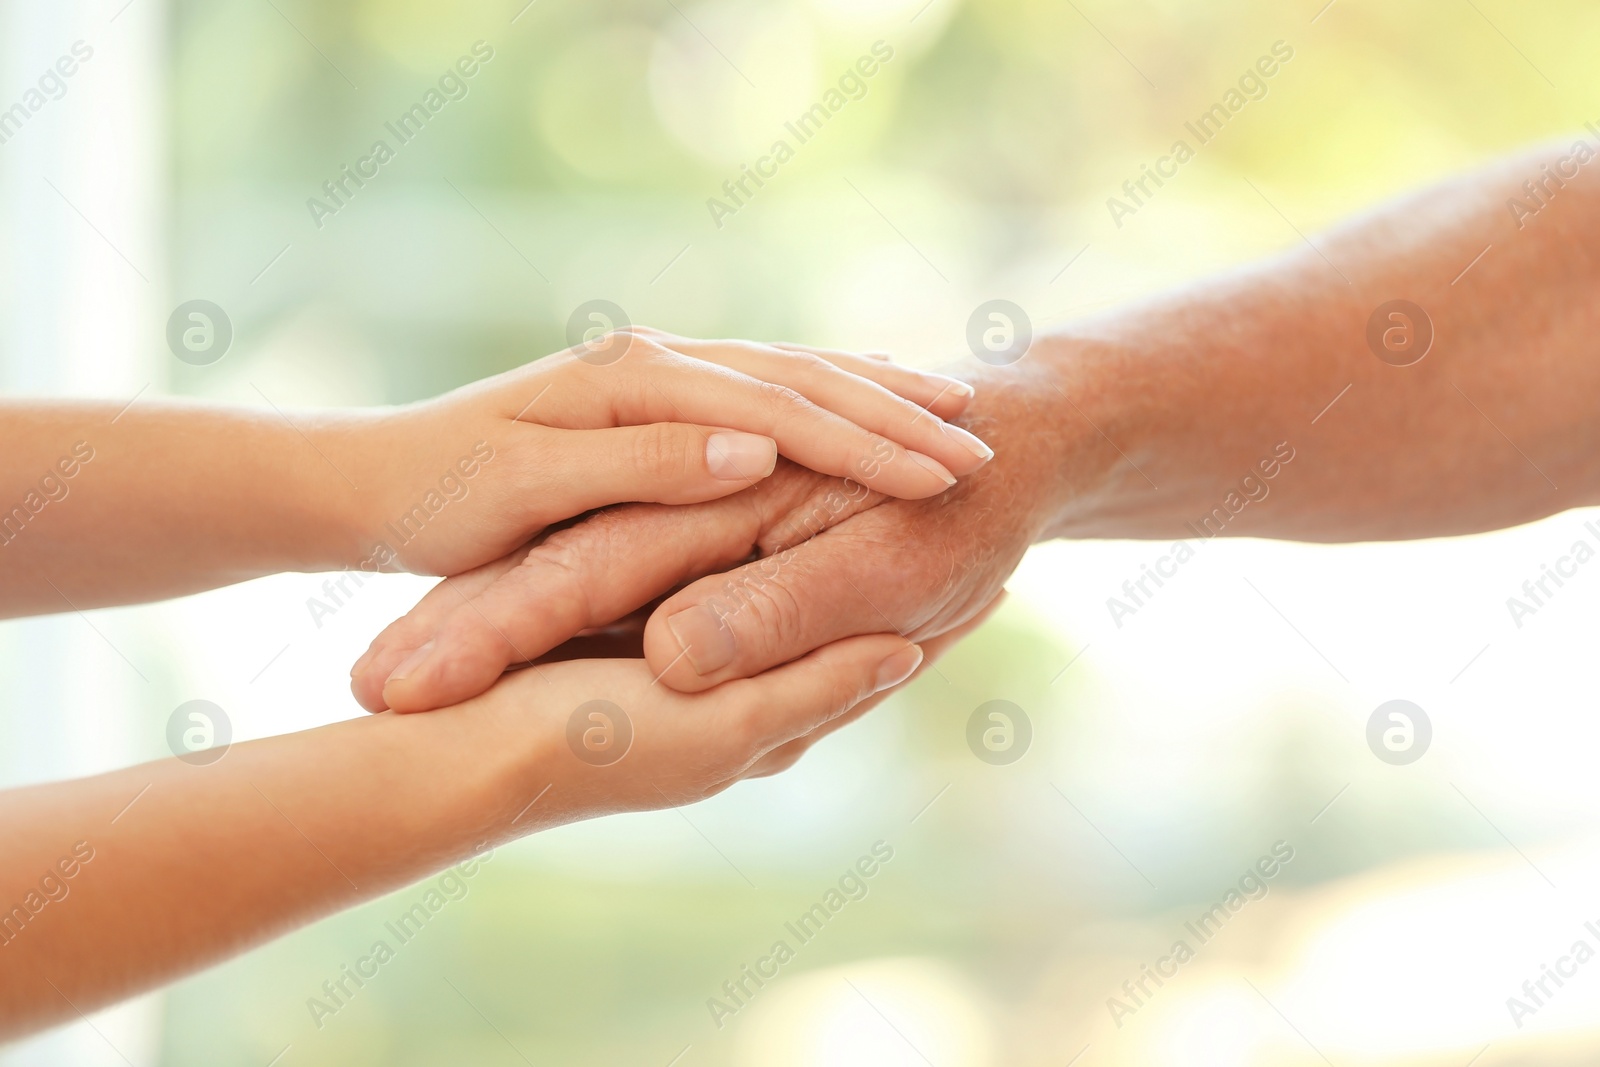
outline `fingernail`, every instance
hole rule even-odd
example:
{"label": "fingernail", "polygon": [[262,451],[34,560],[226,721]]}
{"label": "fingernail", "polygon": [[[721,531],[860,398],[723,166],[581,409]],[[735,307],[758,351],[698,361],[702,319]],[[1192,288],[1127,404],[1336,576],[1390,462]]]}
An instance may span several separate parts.
{"label": "fingernail", "polygon": [[923,652],[919,646],[912,645],[891,655],[881,662],[876,672],[874,693],[880,692],[898,685],[910,677],[923,660]]}
{"label": "fingernail", "polygon": [[353,678],[362,671],[362,670],[374,656],[375,652],[375,647],[369,646],[368,650],[362,654],[352,666],[350,670],[350,677]]}
{"label": "fingernail", "polygon": [[667,620],[667,626],[679,643],[695,672],[703,677],[730,664],[734,659],[737,651],[735,638],[730,628],[703,604],[673,614]]}
{"label": "fingernail", "polygon": [[954,485],[956,481],[955,476],[951,474],[947,468],[931,457],[914,451],[908,451],[908,456],[915,462],[944,480],[947,486]]}
{"label": "fingernail", "polygon": [[386,680],[385,685],[394,682],[403,680],[415,671],[431,654],[435,645],[434,641],[430,640],[415,650],[400,663],[391,673]]}
{"label": "fingernail", "polygon": [[961,427],[946,423],[943,428],[946,435],[966,448],[982,461],[986,461],[992,458],[994,454],[993,450],[975,435]]}
{"label": "fingernail", "polygon": [[777,453],[776,441],[764,436],[737,432],[718,432],[707,438],[706,451],[707,466],[713,477],[722,480],[759,480],[771,474],[775,468]]}
{"label": "fingernail", "polygon": [[976,394],[973,387],[967,383],[945,375],[924,372],[928,378],[940,384],[949,394],[965,398],[970,398]]}

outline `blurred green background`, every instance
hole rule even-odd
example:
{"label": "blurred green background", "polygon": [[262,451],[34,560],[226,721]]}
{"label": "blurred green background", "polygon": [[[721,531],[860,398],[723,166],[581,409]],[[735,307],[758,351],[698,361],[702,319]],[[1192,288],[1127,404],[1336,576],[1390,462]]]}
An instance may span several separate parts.
{"label": "blurred green background", "polygon": [[[1116,628],[1103,603],[1158,545],[1049,545],[1030,554],[1000,615],[903,696],[818,748],[792,772],[688,809],[573,826],[500,850],[421,934],[320,1028],[307,1004],[425,891],[426,883],[330,919],[184,982],[150,1003],[149,1061],[166,1065],[473,1064],[674,1065],[1467,1064],[1591,1062],[1600,1045],[1595,978],[1519,1030],[1502,1003],[1600,909],[1595,849],[1593,621],[1600,593],[1576,587],[1530,631],[1511,631],[1501,601],[1578,522],[1573,516],[1505,534],[1408,547],[1212,544],[1153,609]],[[1294,1],[908,0],[501,2],[178,0],[161,13],[164,303],[210,298],[234,320],[234,351],[210,368],[160,358],[160,390],[244,403],[367,404],[413,401],[563,347],[574,307],[604,297],[638,321],[690,335],[734,335],[891,351],[920,366],[960,365],[968,314],[991,296],[1017,301],[1040,329],[1282,248],[1377,201],[1599,118],[1600,9],[1577,0]],[[301,604],[318,583],[288,575],[156,608],[97,614],[115,638],[168,666],[134,749],[161,756],[160,724],[177,701],[204,693],[237,713],[241,737],[357,714],[343,689],[347,663],[428,584],[396,578],[313,632]],[[740,1013],[719,1029],[706,1005],[880,839],[895,857]],[[1198,957],[1119,1026],[1107,1004],[1280,839],[1296,856]],[[1106,202],[1281,40],[1294,56],[1194,160],[1118,227]],[[494,56],[338,213],[316,224],[306,202],[360,157],[479,40]],[[894,56],[722,226],[706,206],[879,40]],[[1435,750],[1409,768],[1380,764],[1363,740],[1369,712],[1393,696],[1417,700],[1434,716]],[[967,749],[968,717],[993,698],[1024,708],[1034,739],[1020,761],[993,767]],[[1242,583],[1261,587],[1349,677],[1342,681]],[[15,666],[27,647],[13,623],[0,646]],[[250,677],[287,638],[280,665]]]}
{"label": "blurred green background", "polygon": [[[746,4],[508,3],[298,5],[177,3],[171,41],[174,289],[219,301],[258,350],[301,326],[340,343],[327,387],[413,399],[564,346],[567,314],[586,298],[612,298],[635,319],[694,335],[743,335],[889,348],[919,363],[959,356],[966,314],[991,294],[1018,300],[1040,323],[1222,267],[1295,236],[1240,178],[1248,177],[1303,231],[1512,146],[1575,129],[1600,113],[1589,88],[1595,12],[1583,5],[1365,4],[1295,4],[843,3]],[[1295,51],[1267,88],[1139,214],[1114,227],[1105,201],[1158,156],[1278,40]],[[894,55],[743,209],[716,226],[705,202],[755,160],[877,40]],[[403,148],[385,129],[479,40],[495,51],[462,100],[450,102]],[[383,137],[398,156],[318,230],[305,202]],[[286,244],[290,250],[258,281],[257,274]]]}

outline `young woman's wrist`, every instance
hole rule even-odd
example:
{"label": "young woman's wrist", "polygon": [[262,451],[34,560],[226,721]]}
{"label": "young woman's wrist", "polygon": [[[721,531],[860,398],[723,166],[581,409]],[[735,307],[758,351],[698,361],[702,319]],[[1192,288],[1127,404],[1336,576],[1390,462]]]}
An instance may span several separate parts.
{"label": "young woman's wrist", "polygon": [[364,741],[372,759],[392,759],[396,768],[405,768],[403,792],[388,804],[397,839],[408,840],[434,864],[445,864],[565,820],[549,818],[554,806],[545,792],[560,754],[554,715],[540,705],[541,682],[519,671],[477,698],[426,714],[384,713],[365,721],[372,731]]}
{"label": "young woman's wrist", "polygon": [[[453,734],[464,728],[472,735],[465,748],[473,754],[467,780],[461,783],[463,810],[471,812],[473,844],[484,840],[493,847],[535,832],[620,808],[606,804],[603,798],[577,796],[572,788],[577,759],[569,745],[567,724],[577,707],[555,706],[562,688],[541,677],[539,666],[507,673],[485,693],[453,707],[425,713],[397,715],[401,720],[436,720]],[[460,715],[456,724],[444,721]]]}
{"label": "young woman's wrist", "polygon": [[332,411],[308,421],[305,437],[320,458],[321,470],[316,472],[314,492],[322,503],[321,521],[306,530],[303,548],[319,565],[305,569],[332,569],[371,572],[406,570],[400,559],[396,524],[406,520],[402,503],[408,474],[415,474],[420,433],[410,407]]}

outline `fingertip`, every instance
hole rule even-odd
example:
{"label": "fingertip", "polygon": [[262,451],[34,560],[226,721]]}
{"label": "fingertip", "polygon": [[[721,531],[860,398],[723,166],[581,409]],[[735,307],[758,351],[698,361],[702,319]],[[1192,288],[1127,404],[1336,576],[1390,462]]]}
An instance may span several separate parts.
{"label": "fingertip", "polygon": [[975,397],[975,389],[967,383],[941,375],[933,375],[939,389],[934,399],[927,404],[927,409],[932,413],[946,419],[958,416],[966,410]]}
{"label": "fingertip", "polygon": [[791,666],[796,672],[784,689],[798,697],[810,692],[827,701],[829,711],[820,721],[830,721],[887,691],[901,685],[916,674],[925,659],[921,646],[896,633],[877,633],[845,638],[821,647]]}
{"label": "fingertip", "polygon": [[376,640],[374,640],[363,654],[352,664],[349,674],[351,679],[357,678],[363,670],[376,655],[378,650]]}
{"label": "fingertip", "polygon": [[912,676],[923,661],[924,653],[919,644],[909,643],[884,657],[877,666],[875,675],[873,693],[880,693],[904,682]]}
{"label": "fingertip", "polygon": [[[432,666],[424,673],[418,673],[402,678],[390,678],[384,685],[383,698],[390,710],[403,714],[431,711],[458,703],[485,690],[493,683],[465,669],[458,663],[451,663],[448,670],[443,666]],[[492,677],[498,677],[502,671],[495,670]]]}
{"label": "fingertip", "polygon": [[[697,672],[691,657],[694,651],[692,629],[681,619],[676,629],[670,623],[675,615],[687,615],[696,610],[708,611],[705,605],[682,605],[678,610],[664,604],[647,621],[643,637],[643,650],[652,678],[675,691],[687,693],[700,692],[715,686],[721,677],[709,671],[710,678]],[[687,637],[690,647],[684,646]]]}
{"label": "fingertip", "polygon": [[359,706],[369,713],[376,714],[388,709],[382,698],[381,691],[374,691],[369,681],[364,678],[351,678],[350,689],[353,697]]}
{"label": "fingertip", "polygon": [[350,686],[352,694],[360,705],[369,712],[378,713],[389,709],[383,694],[384,684],[395,663],[405,655],[405,647],[384,646],[371,649],[353,669]]}
{"label": "fingertip", "polygon": [[972,385],[962,380],[946,375],[928,372],[924,372],[926,376],[940,386],[941,396],[948,396],[963,402],[970,401],[975,395],[975,390]]}
{"label": "fingertip", "polygon": [[851,636],[827,643],[792,661],[744,679],[726,681],[718,690],[734,698],[737,704],[758,709],[754,714],[763,725],[762,734],[773,747],[808,734],[846,715],[881,692],[900,684],[915,673],[923,658],[921,648],[894,632]]}
{"label": "fingertip", "polygon": [[[861,452],[838,466],[823,466],[816,468],[824,473],[851,480],[877,493],[903,500],[921,500],[937,496],[955,485],[958,479],[949,466],[932,456],[899,444],[891,444],[892,451],[886,459]],[[967,474],[966,466],[974,468],[982,464],[973,460],[961,469]],[[969,455],[963,450],[955,450],[958,458],[964,459]]]}
{"label": "fingertip", "polygon": [[418,710],[407,698],[411,695],[410,688],[404,680],[397,681],[391,680],[385,683],[382,692],[383,700],[390,710],[403,714]]}
{"label": "fingertip", "polygon": [[957,479],[946,466],[932,457],[922,453],[908,450],[906,454],[918,466],[943,482],[942,486],[935,491],[940,492],[954,485]]}
{"label": "fingertip", "polygon": [[976,466],[981,466],[993,458],[995,453],[981,438],[960,426],[947,422],[940,427],[945,436],[957,444],[976,461]]}
{"label": "fingertip", "polygon": [[429,683],[434,681],[434,655],[437,645],[436,640],[429,640],[406,656],[390,673],[383,683],[383,698],[390,708],[398,712],[425,710],[432,706],[420,699],[430,687]]}

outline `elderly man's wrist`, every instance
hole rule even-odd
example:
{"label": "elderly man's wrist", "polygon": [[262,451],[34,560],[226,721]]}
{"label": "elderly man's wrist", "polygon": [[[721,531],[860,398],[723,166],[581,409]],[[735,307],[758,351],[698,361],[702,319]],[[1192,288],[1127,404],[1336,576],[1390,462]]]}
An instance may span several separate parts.
{"label": "elderly man's wrist", "polygon": [[1013,484],[1015,506],[1027,513],[1018,517],[1034,542],[1069,535],[1087,535],[1102,523],[1104,512],[1115,512],[1120,497],[1139,488],[1128,481],[1140,478],[1120,450],[1129,447],[1113,435],[1133,438],[1114,389],[1103,382],[1098,358],[1067,337],[1050,337],[1039,340],[1018,363],[1002,368],[988,368],[969,376],[979,395],[965,422],[997,451],[995,462]]}

